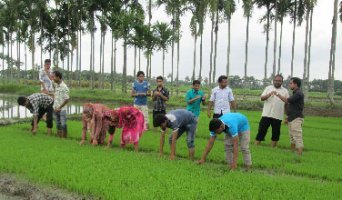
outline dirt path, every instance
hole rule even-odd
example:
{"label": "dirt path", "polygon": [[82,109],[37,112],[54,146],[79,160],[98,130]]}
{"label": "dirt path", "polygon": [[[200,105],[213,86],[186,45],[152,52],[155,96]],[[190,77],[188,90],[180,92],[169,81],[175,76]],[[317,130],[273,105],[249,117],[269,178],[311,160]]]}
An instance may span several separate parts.
{"label": "dirt path", "polygon": [[59,189],[53,188],[43,187],[39,187],[30,183],[26,181],[19,181],[12,177],[8,175],[0,175],[0,200],[77,200],[94,199],[92,198],[84,197],[79,195],[70,193]]}

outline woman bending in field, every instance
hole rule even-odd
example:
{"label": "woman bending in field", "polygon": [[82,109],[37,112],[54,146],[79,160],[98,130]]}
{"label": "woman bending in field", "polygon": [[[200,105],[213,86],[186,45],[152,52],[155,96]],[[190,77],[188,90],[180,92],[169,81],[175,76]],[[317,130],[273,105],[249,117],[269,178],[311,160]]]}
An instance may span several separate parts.
{"label": "woman bending in field", "polygon": [[138,109],[133,107],[127,106],[122,106],[124,107],[120,107],[117,111],[118,111],[119,121],[117,127],[122,128],[121,142],[120,143],[122,148],[124,148],[126,144],[133,144],[134,146],[135,151],[138,151],[138,144],[144,130],[146,130],[143,113]]}
{"label": "woman bending in field", "polygon": [[108,142],[109,145],[109,143],[113,137],[113,135],[115,131],[115,127],[118,121],[118,119],[117,112],[101,104],[95,104],[87,103],[83,105],[82,125],[83,123],[82,134],[82,139],[80,143],[81,145],[85,143],[86,139],[86,135],[87,129],[90,129],[90,143],[94,145],[103,144],[105,140],[107,130],[111,136]]}

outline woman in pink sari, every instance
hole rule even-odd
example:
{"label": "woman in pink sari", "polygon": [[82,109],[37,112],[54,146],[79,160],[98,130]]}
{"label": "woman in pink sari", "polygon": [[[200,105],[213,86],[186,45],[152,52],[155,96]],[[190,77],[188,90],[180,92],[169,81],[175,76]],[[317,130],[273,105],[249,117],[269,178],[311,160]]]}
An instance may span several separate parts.
{"label": "woman in pink sari", "polygon": [[86,134],[88,127],[90,130],[90,141],[93,145],[102,144],[103,144],[105,139],[107,130],[109,130],[111,135],[114,134],[115,128],[114,124],[111,121],[112,116],[111,118],[110,108],[107,107],[101,104],[95,104],[87,103],[83,105],[83,110],[82,121],[83,125],[82,132],[82,139],[80,143],[81,145],[85,143],[86,139]]}
{"label": "woman in pink sari", "polygon": [[138,151],[138,144],[144,130],[146,130],[143,113],[138,109],[130,106],[123,106],[118,109],[118,114],[119,118],[118,127],[122,128],[121,142],[121,147],[124,148],[126,144],[133,144],[134,146],[135,151]]}

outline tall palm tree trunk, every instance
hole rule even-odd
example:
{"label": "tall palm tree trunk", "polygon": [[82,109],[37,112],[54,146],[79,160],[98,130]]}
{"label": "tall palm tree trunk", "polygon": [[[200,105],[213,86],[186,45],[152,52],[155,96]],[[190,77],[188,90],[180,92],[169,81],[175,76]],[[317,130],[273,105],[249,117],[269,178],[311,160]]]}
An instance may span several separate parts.
{"label": "tall palm tree trunk", "polygon": [[203,31],[201,32],[200,45],[200,66],[198,78],[200,80],[202,80],[202,75],[200,74],[202,74],[203,58]]}
{"label": "tall palm tree trunk", "polygon": [[332,28],[331,47],[330,52],[329,67],[329,71],[328,76],[329,74],[328,85],[328,92],[327,96],[329,101],[332,106],[335,104],[334,97],[334,80],[335,62],[336,44],[337,26],[337,14],[338,4],[338,0],[334,0],[334,14],[332,22]]}
{"label": "tall palm tree trunk", "polygon": [[272,74],[274,78],[276,71],[277,55],[277,25],[278,15],[277,4],[277,0],[273,1],[275,2],[275,8],[274,6],[275,11],[274,28],[274,41],[273,56],[274,54],[273,61],[273,69]]}
{"label": "tall palm tree trunk", "polygon": [[110,75],[111,73],[111,79],[110,77],[111,85],[110,83],[111,87],[111,91],[112,90],[114,89],[113,80],[114,76],[113,78],[114,73],[113,75],[114,61],[114,37],[112,33],[111,42],[111,70]]}
{"label": "tall palm tree trunk", "polygon": [[229,17],[228,22],[228,38],[227,53],[227,60],[226,71],[226,75],[229,76],[230,74],[230,60],[231,44],[231,21]]}
{"label": "tall palm tree trunk", "polygon": [[209,76],[209,84],[212,84],[212,77],[213,61],[213,44],[214,46],[213,37],[215,24],[214,19],[215,15],[213,14],[212,13],[212,17],[211,19],[212,23],[211,36],[211,41],[210,56],[210,61]]}
{"label": "tall palm tree trunk", "polygon": [[213,71],[213,77],[212,81],[214,82],[216,77],[215,78],[216,74],[216,68],[217,54],[217,50],[218,34],[218,28],[219,30],[218,22],[219,18],[218,20],[218,9],[216,15],[215,30],[215,39],[214,50]]}
{"label": "tall palm tree trunk", "polygon": [[162,76],[165,77],[165,49],[163,49],[162,63]]}
{"label": "tall palm tree trunk", "polygon": [[196,79],[195,77],[196,61],[196,55],[197,39],[197,31],[195,26],[194,44],[193,59],[193,68],[192,77],[192,81]]}
{"label": "tall palm tree trunk", "polygon": [[295,43],[296,33],[296,29],[297,13],[297,0],[295,0],[294,16],[293,23],[293,27],[292,42],[292,49],[291,53],[292,51],[291,58],[291,77],[293,77],[293,73],[294,59],[294,51]]}
{"label": "tall palm tree trunk", "polygon": [[[31,33],[31,57],[32,65],[32,69],[35,69],[35,34],[33,33]],[[36,77],[38,80],[39,73],[39,71],[37,75],[36,73]]]}
{"label": "tall palm tree trunk", "polygon": [[248,14],[247,18],[246,31],[246,35],[245,50],[245,57],[244,72],[244,77],[246,80],[247,76],[248,62],[248,50],[249,34],[249,24],[250,18]]}
{"label": "tall palm tree trunk", "polygon": [[100,66],[100,71],[99,78],[100,76],[99,80],[100,78],[99,83],[101,85],[99,85],[102,90],[103,88],[103,78],[102,63],[102,58],[103,50],[102,52],[103,48],[102,49],[103,41],[103,33],[101,30],[100,45],[100,58],[99,62],[100,60],[99,66],[100,64],[99,68]]}
{"label": "tall palm tree trunk", "polygon": [[[309,36],[308,53],[307,71],[307,78],[308,88],[307,88],[309,92],[310,86],[310,71],[311,55],[311,49],[312,33],[312,29],[313,13],[313,9],[312,7],[310,14],[310,25]],[[306,95],[307,97],[309,96],[307,95]]]}
{"label": "tall palm tree trunk", "polygon": [[[116,62],[117,61],[116,57],[117,47],[116,49],[117,45],[116,44],[117,42],[116,38],[114,41],[114,76],[115,78],[117,73],[115,72],[117,72],[116,67],[117,67]],[[115,87],[113,88],[114,90],[115,92]]]}
{"label": "tall palm tree trunk", "polygon": [[176,94],[178,97],[179,93],[179,69],[180,53],[180,28],[178,28],[178,34],[177,32],[178,37],[177,46],[177,69],[176,84]]}
{"label": "tall palm tree trunk", "polygon": [[81,82],[82,68],[82,33],[80,29],[79,34],[80,32],[79,39],[79,75],[78,79],[79,83],[79,86],[81,86]]}
{"label": "tall palm tree trunk", "polygon": [[265,52],[265,56],[264,73],[264,85],[266,85],[267,81],[267,72],[268,56],[268,49],[269,39],[269,35],[270,19],[270,10],[271,9],[267,8],[267,16],[266,33],[266,41]]}
{"label": "tall palm tree trunk", "polygon": [[282,44],[283,28],[283,19],[281,19],[281,23],[280,36],[279,47],[278,52],[279,50],[278,61],[278,65],[277,74],[280,74],[281,66],[281,60],[282,48]]}
{"label": "tall palm tree trunk", "polygon": [[134,49],[134,62],[133,77],[134,77],[136,73],[137,58],[137,48],[135,44]]}
{"label": "tall palm tree trunk", "polygon": [[122,92],[127,93],[127,84],[126,86],[127,80],[126,81],[127,75],[127,37],[126,39],[127,35],[124,39],[124,46],[123,44],[124,52],[124,56],[123,60],[124,58],[123,62],[124,60],[123,68],[123,72],[122,87]]}
{"label": "tall palm tree trunk", "polygon": [[304,54],[305,52],[304,59],[304,63],[303,78],[303,82],[302,86],[303,90],[305,96],[307,96],[307,89],[308,85],[307,74],[307,65],[308,49],[308,45],[309,21],[310,11],[308,8],[306,15],[306,22],[305,35]]}

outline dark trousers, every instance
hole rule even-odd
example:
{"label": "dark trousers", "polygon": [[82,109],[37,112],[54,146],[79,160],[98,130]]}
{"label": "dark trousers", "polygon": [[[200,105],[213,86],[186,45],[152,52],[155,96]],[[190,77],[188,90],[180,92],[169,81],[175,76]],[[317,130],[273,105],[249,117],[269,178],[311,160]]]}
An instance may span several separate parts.
{"label": "dark trousers", "polygon": [[256,137],[256,140],[259,141],[264,141],[267,133],[268,128],[271,126],[272,128],[272,136],[271,140],[274,141],[279,141],[281,124],[282,120],[266,117],[262,117],[259,123],[258,133]]}
{"label": "dark trousers", "polygon": [[157,114],[164,114],[165,116],[166,112],[165,110],[156,111],[158,110],[153,110],[153,121],[154,123],[154,119]]}
{"label": "dark trousers", "polygon": [[[39,108],[38,113],[37,120],[37,124],[38,124],[40,120],[46,112],[46,118],[47,116],[46,122],[47,128],[52,128],[53,126],[53,103],[52,103],[46,108]],[[34,118],[31,123],[32,128],[33,126],[33,122]]]}

